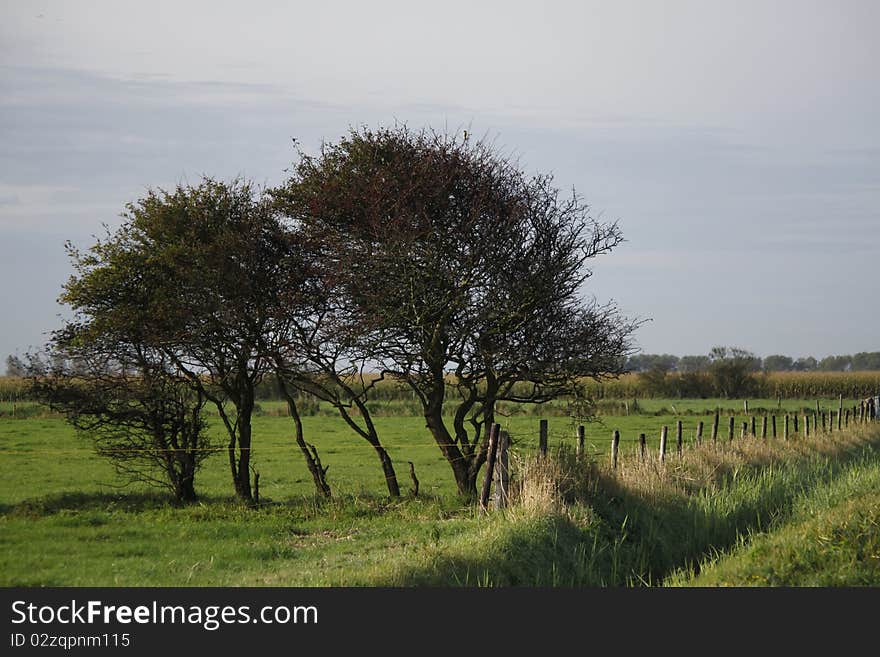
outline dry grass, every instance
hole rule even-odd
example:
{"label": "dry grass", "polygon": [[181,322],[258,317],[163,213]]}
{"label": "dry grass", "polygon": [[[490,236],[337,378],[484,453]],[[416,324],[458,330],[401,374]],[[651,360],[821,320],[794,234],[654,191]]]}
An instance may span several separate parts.
{"label": "dry grass", "polygon": [[838,432],[788,440],[751,438],[719,441],[716,445],[704,442],[702,446],[686,445],[680,455],[673,444],[662,463],[656,450],[648,452],[643,460],[637,452],[620,454],[617,470],[606,460],[595,462],[578,458],[569,450],[559,450],[550,459],[534,455],[512,458],[511,506],[536,514],[560,513],[574,501],[589,502],[600,488],[607,495],[624,492],[647,500],[666,501],[718,490],[724,483],[746,469],[763,469],[787,462],[836,457],[867,444],[876,433],[869,427],[859,427]]}

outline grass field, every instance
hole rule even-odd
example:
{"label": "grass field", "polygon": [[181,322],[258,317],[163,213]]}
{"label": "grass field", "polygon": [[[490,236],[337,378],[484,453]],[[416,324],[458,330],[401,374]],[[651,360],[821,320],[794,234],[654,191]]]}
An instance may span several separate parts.
{"label": "grass field", "polygon": [[[13,475],[0,492],[0,504],[14,503],[32,494],[28,482],[38,482],[42,493],[85,492],[115,492],[122,483],[108,463],[96,457],[89,442],[78,438],[61,417],[40,417],[46,410],[41,407],[30,412],[34,417],[13,420],[9,415],[0,420],[0,455]],[[670,445],[674,438],[676,421],[682,420],[685,443],[694,442],[698,423],[704,421],[704,440],[709,440],[713,409],[734,414],[735,437],[739,438],[742,421],[750,421],[751,414],[779,413],[778,434],[782,435],[782,414],[815,410],[814,400],[783,400],[780,408],[776,400],[750,400],[750,416],[742,414],[743,402],[712,400],[645,400],[639,411],[626,415],[600,415],[586,426],[586,446],[588,453],[598,457],[609,452],[613,430],[620,430],[622,451],[636,450],[640,433],[646,433],[649,447],[657,449],[661,426],[668,426]],[[293,440],[293,425],[280,402],[262,402],[262,414],[254,418],[253,466],[261,473],[261,491],[264,497],[279,501],[313,494],[313,483]],[[373,448],[353,434],[337,416],[320,414],[303,418],[306,439],[318,447],[324,465],[329,465],[328,478],[335,492],[346,494],[382,494],[386,490]],[[408,486],[407,461],[413,461],[424,493],[441,496],[455,493],[451,472],[420,417],[389,415],[376,418],[379,434],[396,465],[401,486]],[[197,491],[212,498],[228,496],[230,485],[224,451],[209,459],[197,480]],[[538,449],[539,417],[530,415],[499,417],[502,428],[510,432],[516,450],[525,453]],[[568,417],[548,415],[550,445],[575,444],[575,423]],[[225,437],[220,421],[214,417],[211,429],[220,445]],[[837,410],[838,399],[820,399],[822,410]],[[726,440],[728,415],[721,417],[719,437]],[[147,489],[134,485],[125,489],[142,493]]]}
{"label": "grass field", "polygon": [[[579,461],[568,476],[584,484],[566,505],[521,505],[486,518],[456,499],[450,470],[417,417],[378,417],[380,433],[396,463],[403,490],[408,487],[405,462],[414,461],[421,484],[422,497],[387,500],[375,454],[332,416],[305,417],[307,437],[318,445],[336,498],[328,502],[314,500],[311,479],[292,441],[292,422],[268,406],[254,423],[255,455],[264,505],[252,511],[233,502],[223,454],[210,458],[196,483],[203,502],[188,508],[173,508],[164,497],[141,486],[122,487],[111,466],[100,458],[58,418],[0,419],[0,449],[5,475],[0,488],[0,585],[415,585],[600,585],[760,583],[879,583],[875,570],[876,515],[872,516],[880,475],[880,432],[857,430],[788,441],[739,440],[713,448],[690,449],[696,424],[715,402],[654,400],[657,405],[629,415],[611,415],[587,426],[588,451],[597,461]],[[671,440],[676,419],[683,420],[687,447],[683,460],[670,459],[666,468],[636,464],[633,449],[638,432],[646,432],[655,450],[660,426],[669,425]],[[520,414],[502,420],[514,438],[514,457],[527,460],[537,445],[538,417]],[[754,570],[773,554],[785,554],[778,542],[788,545],[813,574],[797,578]],[[568,418],[550,416],[551,446],[574,445],[574,428]],[[614,428],[624,433],[622,469],[612,477],[605,457]],[[830,564],[811,536],[842,536],[828,545],[848,566]],[[783,410],[814,408],[815,401],[783,401]],[[759,411],[762,401],[752,400],[749,409]],[[827,399],[822,407],[836,408],[837,400]]]}

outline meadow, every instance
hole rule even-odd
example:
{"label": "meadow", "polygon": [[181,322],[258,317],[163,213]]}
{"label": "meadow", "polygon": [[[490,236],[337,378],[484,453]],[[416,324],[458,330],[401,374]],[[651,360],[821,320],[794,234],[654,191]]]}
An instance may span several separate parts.
{"label": "meadow", "polygon": [[[574,458],[575,421],[548,411],[551,458],[536,460],[539,416],[510,409],[499,421],[511,434],[516,499],[509,509],[486,515],[457,499],[450,470],[418,417],[402,415],[391,400],[375,422],[395,463],[403,492],[409,488],[407,461],[413,461],[420,483],[420,496],[388,499],[373,449],[349,432],[338,418],[318,407],[304,419],[306,438],[317,445],[333,488],[333,500],[316,500],[311,479],[292,438],[293,425],[280,404],[264,400],[254,423],[254,466],[260,473],[260,508],[248,509],[233,500],[223,452],[209,459],[197,479],[200,504],[176,508],[162,492],[123,482],[64,421],[38,406],[19,402],[15,420],[7,401],[0,408],[0,453],[6,474],[0,485],[0,575],[1,585],[132,585],[136,586],[291,585],[551,585],[880,584],[876,493],[880,479],[880,428],[854,426],[844,432],[783,439],[739,438],[743,400],[649,400],[626,402],[586,424],[586,455]],[[749,414],[815,411],[816,399],[749,399]],[[674,425],[681,419],[686,446],[681,457],[670,455],[662,468],[655,457],[660,426],[670,428],[670,450],[674,451]],[[706,444],[714,411],[735,415],[736,439],[728,444],[723,420],[717,446]],[[613,429],[622,432],[621,467],[610,472],[608,453]],[[647,433],[652,458],[642,463],[636,450],[638,433]],[[693,435],[698,421],[705,422],[703,447],[696,448]],[[837,409],[837,397],[820,399],[821,410]],[[221,439],[221,426],[214,420],[211,430]],[[785,565],[769,558],[785,554]],[[823,543],[816,535],[837,537]]]}

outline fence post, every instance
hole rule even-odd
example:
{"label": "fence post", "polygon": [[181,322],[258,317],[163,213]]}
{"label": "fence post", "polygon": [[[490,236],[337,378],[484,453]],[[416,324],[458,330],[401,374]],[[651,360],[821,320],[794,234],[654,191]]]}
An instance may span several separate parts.
{"label": "fence post", "polygon": [[757,437],[756,422],[756,418],[753,414],[750,419],[750,435],[753,437]]}
{"label": "fence post", "polygon": [[748,399],[744,400],[744,414],[747,415],[748,415],[749,412]]}
{"label": "fence post", "polygon": [[793,430],[795,435],[797,435],[799,431],[799,417],[796,412],[793,417]]}
{"label": "fence post", "polygon": [[845,415],[845,427],[847,428],[849,427],[850,415],[850,410],[846,408]]}
{"label": "fence post", "polygon": [[826,412],[822,411],[821,414],[822,428],[822,432],[827,434],[828,430],[827,423]]}
{"label": "fence post", "polygon": [[712,438],[713,446],[717,442],[719,423],[719,412],[720,411],[716,410],[714,417],[712,429]]}
{"label": "fence post", "polygon": [[789,416],[785,414],[784,421],[784,440],[788,441],[789,437]]}
{"label": "fence post", "polygon": [[617,469],[618,462],[618,458],[620,435],[618,430],[614,430],[613,435],[611,449],[611,461],[612,469]]}
{"label": "fence post", "polygon": [[696,442],[698,446],[701,446],[702,442],[704,422],[701,419],[698,423],[696,437]]}
{"label": "fence post", "polygon": [[542,457],[546,457],[548,446],[548,421],[545,419],[541,419],[539,423],[539,452]]}
{"label": "fence post", "polygon": [[774,439],[777,437],[777,419],[775,415],[773,415],[772,418],[772,430],[771,434]]}
{"label": "fence post", "polygon": [[731,442],[733,441],[734,433],[734,426],[735,420],[734,416],[730,416],[729,420],[728,433],[728,441]]}
{"label": "fence post", "polygon": [[839,395],[839,400],[837,420],[837,429],[839,432],[842,428],[843,410],[843,396],[841,392]]}
{"label": "fence post", "polygon": [[741,435],[741,439],[745,439],[746,436],[748,431],[748,423],[745,421],[742,422]]}
{"label": "fence post", "polygon": [[834,429],[835,417],[834,419],[835,414],[835,410],[830,410],[829,413],[829,422],[828,427],[829,433],[833,433]]}
{"label": "fence post", "polygon": [[667,434],[668,428],[664,425],[661,430],[660,443],[659,459],[661,464],[665,462],[665,458],[667,441]]}
{"label": "fence post", "polygon": [[766,439],[767,437],[768,419],[766,415],[762,416],[761,433],[761,438]]}
{"label": "fence post", "polygon": [[509,481],[509,435],[507,431],[500,431],[498,439],[497,456],[495,476],[494,509],[501,509],[506,507],[508,499]]}
{"label": "fence post", "polygon": [[494,475],[494,468],[496,457],[500,428],[499,424],[493,423],[490,429],[489,441],[487,454],[486,471],[481,492],[480,501],[480,505],[483,510],[488,510],[489,498],[492,480]]}
{"label": "fence post", "polygon": [[682,421],[678,419],[676,430],[676,437],[677,453],[680,458],[682,456],[683,446],[683,428]]}
{"label": "fence post", "polygon": [[803,420],[804,428],[803,426],[804,433],[804,437],[807,438],[810,436],[810,420],[809,415],[805,414]]}
{"label": "fence post", "polygon": [[639,437],[640,452],[641,460],[644,462],[647,456],[646,437],[646,433],[641,433]]}
{"label": "fence post", "polygon": [[578,425],[576,433],[576,454],[579,458],[583,453],[584,449],[585,431],[585,427],[582,425]]}

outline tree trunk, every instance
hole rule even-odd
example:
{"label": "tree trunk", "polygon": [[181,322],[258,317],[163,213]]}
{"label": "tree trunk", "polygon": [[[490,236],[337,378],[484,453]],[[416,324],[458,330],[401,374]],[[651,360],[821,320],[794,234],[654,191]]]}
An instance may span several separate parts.
{"label": "tree trunk", "polygon": [[386,450],[378,441],[374,443],[371,440],[371,443],[378,455],[386,482],[390,496],[395,497],[400,497],[400,491],[392,461]]}
{"label": "tree trunk", "polygon": [[195,456],[192,452],[179,455],[168,461],[166,469],[171,483],[176,501],[183,504],[197,502],[197,497],[194,486],[194,478],[196,469]]}
{"label": "tree trunk", "polygon": [[441,411],[434,409],[430,409],[425,412],[426,425],[440,448],[442,453],[451,466],[458,489],[460,495],[470,501],[477,500],[477,472],[470,467],[473,457],[467,457],[458,447],[443,422]]}
{"label": "tree trunk", "polygon": [[252,503],[253,499],[250,478],[250,461],[251,439],[252,434],[251,419],[253,408],[253,400],[242,404],[238,410],[238,443],[239,449],[236,478],[234,483],[237,496],[246,502]]}
{"label": "tree trunk", "polygon": [[325,472],[310,452],[307,444],[304,439],[304,435],[301,418],[294,399],[279,375],[278,380],[281,391],[287,402],[288,409],[295,425],[295,440],[305,459],[308,468],[311,474],[318,494],[326,498],[331,498],[331,490],[329,485],[326,480]]}
{"label": "tree trunk", "polygon": [[188,475],[183,477],[176,488],[176,494],[177,500],[183,503],[193,503],[197,501],[197,497],[194,486],[194,479],[192,475]]}

